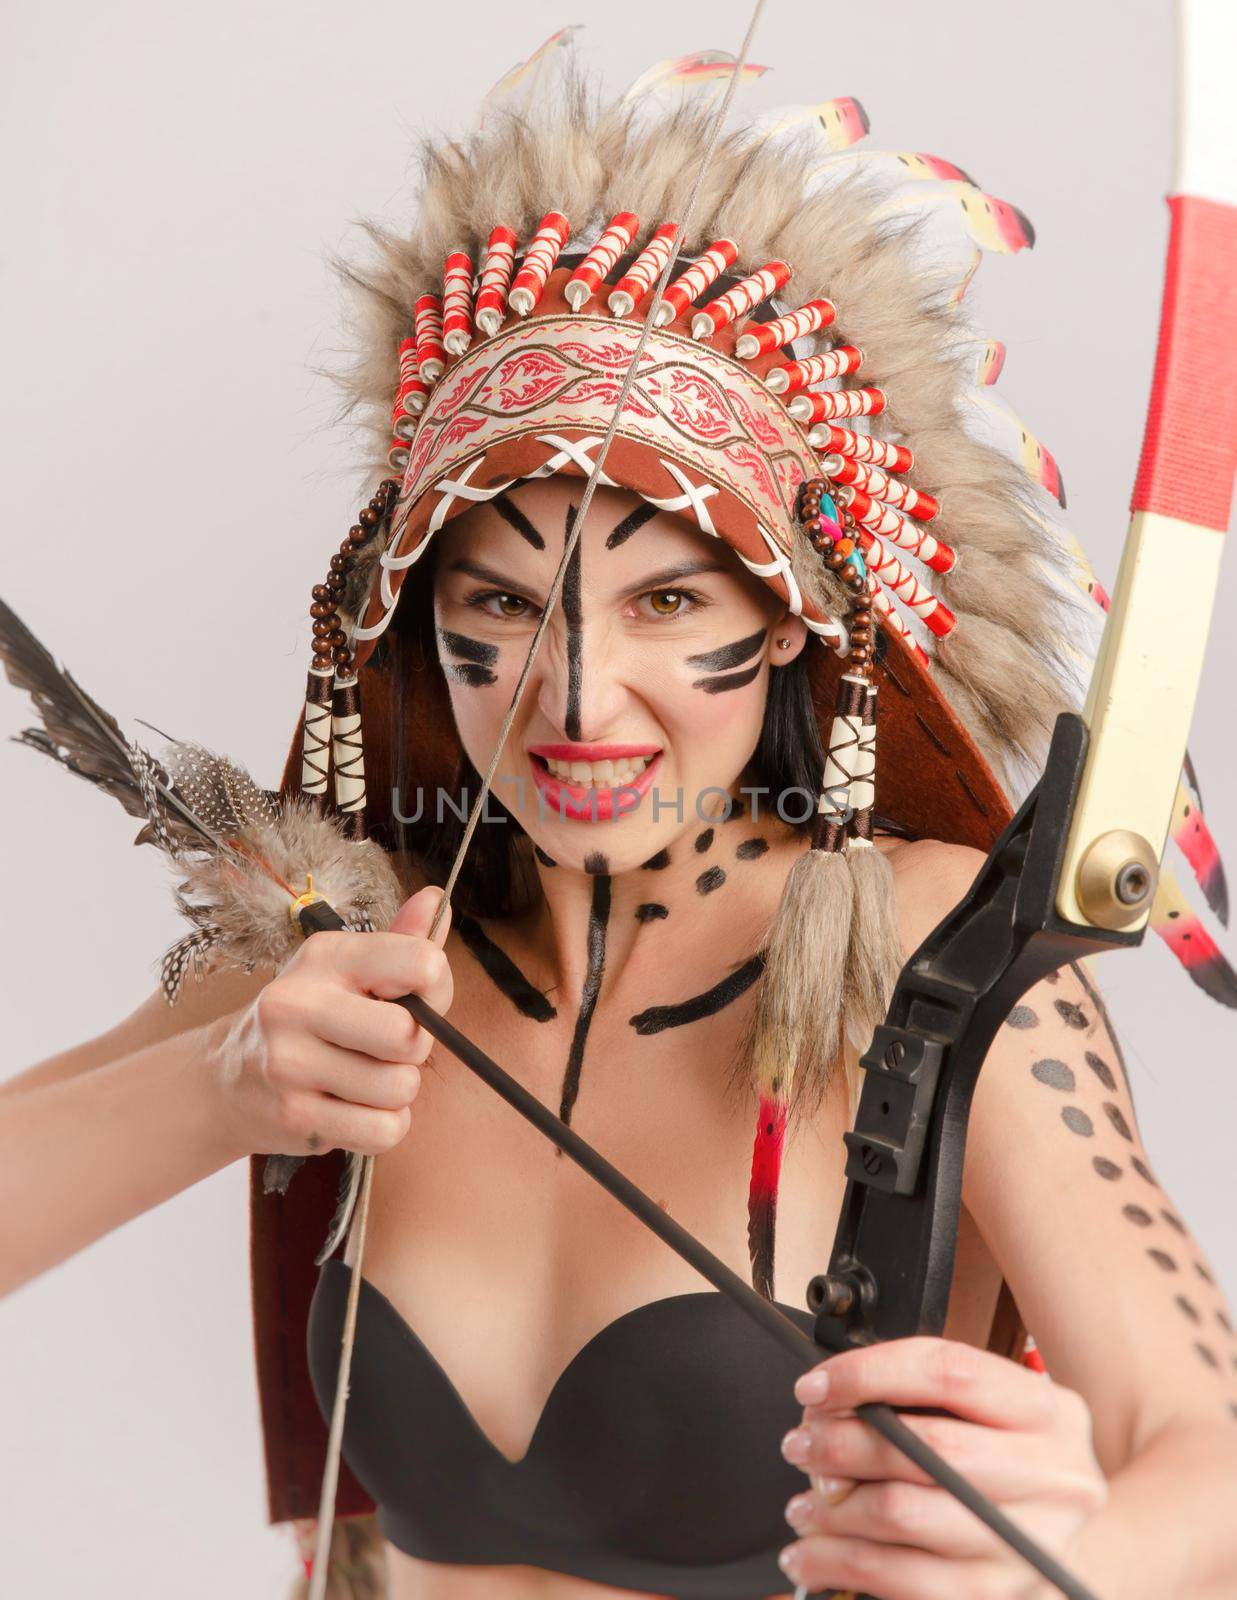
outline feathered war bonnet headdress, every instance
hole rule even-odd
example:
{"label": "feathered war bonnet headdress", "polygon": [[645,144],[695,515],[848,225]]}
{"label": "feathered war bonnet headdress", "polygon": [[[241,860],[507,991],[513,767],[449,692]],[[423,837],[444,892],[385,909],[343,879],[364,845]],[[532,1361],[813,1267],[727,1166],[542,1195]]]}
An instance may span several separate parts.
{"label": "feathered war bonnet headdress", "polygon": [[[982,436],[971,395],[999,371],[1000,347],[976,339],[959,306],[980,246],[1010,252],[1032,242],[1027,221],[948,164],[922,155],[864,156],[849,148],[867,130],[862,108],[848,100],[725,132],[709,160],[691,224],[606,461],[604,477],[724,540],[814,633],[810,674],[826,756],[811,848],[793,870],[774,929],[746,1051],[759,1101],[749,1212],[754,1281],[771,1293],[774,1212],[784,1130],[791,1103],[812,1101],[843,1054],[852,1068],[882,1013],[899,960],[888,868],[871,841],[875,812],[912,834],[989,848],[1011,814],[1010,791],[1044,746],[1054,715],[1069,697],[1062,641],[1080,626],[1062,579],[1076,568],[1022,463]],[[314,650],[300,747],[289,760],[288,785],[337,806],[355,832],[386,825],[393,752],[374,742],[362,753],[359,703],[385,699],[393,686],[375,649],[434,534],[455,516],[524,479],[590,473],[710,132],[711,106],[692,99],[661,115],[644,98],[600,105],[569,69],[557,93],[519,111],[498,106],[471,138],[426,143],[415,223],[410,233],[371,228],[375,260],[345,274],[355,293],[358,360],[346,379],[351,406],[373,437],[372,481],[383,479],[313,594]],[[441,695],[406,721],[403,772],[449,779],[460,751]],[[924,249],[924,215],[945,211],[965,247],[968,270],[949,272]],[[876,777],[874,709],[881,691],[881,759]],[[428,672],[403,694],[431,695]],[[1050,456],[1030,463],[1045,487]]]}

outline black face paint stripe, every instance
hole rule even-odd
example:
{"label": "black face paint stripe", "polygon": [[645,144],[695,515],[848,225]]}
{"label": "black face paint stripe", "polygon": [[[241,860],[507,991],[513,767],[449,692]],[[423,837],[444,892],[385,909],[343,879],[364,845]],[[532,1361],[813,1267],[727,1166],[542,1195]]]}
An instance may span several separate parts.
{"label": "black face paint stripe", "polygon": [[438,629],[439,638],[450,654],[460,659],[481,665],[492,666],[497,662],[499,651],[497,645],[472,638],[449,630]]}
{"label": "black face paint stripe", "polygon": [[658,508],[647,503],[638,507],[621,520],[607,537],[606,549],[614,549],[621,545],[658,513]]}
{"label": "black face paint stripe", "polygon": [[710,694],[717,694],[744,687],[753,682],[760,672],[763,663],[758,662],[750,668],[725,676],[695,679],[691,687]]}
{"label": "black face paint stripe", "polygon": [[598,875],[594,880],[588,927],[586,973],[563,1082],[559,1116],[562,1120],[569,1123],[578,1094],[585,1047],[604,972],[607,928],[611,902],[611,877]]}
{"label": "black face paint stripe", "polygon": [[[582,542],[577,542],[566,569],[562,589],[562,604],[567,636],[567,700],[564,726],[568,739],[581,740],[582,658],[583,635],[582,631],[581,564]],[[565,539],[570,537],[578,508],[569,504],[566,521]]]}
{"label": "black face paint stripe", "polygon": [[543,866],[550,868],[554,867],[558,864],[537,844],[534,848],[534,852],[537,859]]}
{"label": "black face paint stripe", "polygon": [[547,1022],[557,1015],[556,1008],[525,976],[507,954],[494,943],[476,920],[466,916],[459,919],[456,928],[462,942],[497,988],[525,1016],[539,1022]]}
{"label": "black face paint stripe", "polygon": [[492,504],[506,522],[535,549],[542,550],[546,547],[543,537],[524,513],[512,502],[503,493],[493,499]]}
{"label": "black face paint stripe", "polygon": [[714,1014],[739,997],[759,978],[764,968],[764,955],[757,954],[708,990],[679,1003],[651,1007],[629,1019],[630,1024],[638,1034],[646,1036],[697,1021]]}
{"label": "black face paint stripe", "polygon": [[764,645],[766,638],[766,630],[762,629],[749,636],[711,651],[686,657],[687,664],[710,673],[728,671],[749,661]]}
{"label": "black face paint stripe", "polygon": [[635,917],[639,922],[644,923],[656,920],[663,920],[669,916],[668,908],[663,904],[655,902],[646,902],[636,906]]}
{"label": "black face paint stripe", "polygon": [[584,863],[584,871],[591,876],[605,875],[609,873],[609,865],[607,856],[601,852],[590,852],[586,856]]}
{"label": "black face paint stripe", "polygon": [[667,849],[662,849],[642,864],[641,870],[647,870],[656,871],[665,869],[670,863],[670,857]]}
{"label": "black face paint stripe", "polygon": [[497,675],[487,667],[472,663],[459,663],[449,662],[444,664],[444,672],[450,679],[464,687],[476,688],[488,686],[497,682]]}

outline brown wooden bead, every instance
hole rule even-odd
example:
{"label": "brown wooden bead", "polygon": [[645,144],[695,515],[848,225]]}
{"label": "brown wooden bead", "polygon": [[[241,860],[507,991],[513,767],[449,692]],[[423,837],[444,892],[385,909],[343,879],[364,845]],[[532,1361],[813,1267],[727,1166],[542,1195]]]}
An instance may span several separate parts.
{"label": "brown wooden bead", "polygon": [[839,576],[844,583],[851,585],[858,576],[857,569],[848,562],[839,569]]}
{"label": "brown wooden bead", "polygon": [[336,665],[346,665],[350,658],[350,653],[346,646],[341,645],[336,647],[332,650],[331,658]]}
{"label": "brown wooden bead", "polygon": [[836,571],[845,563],[846,557],[835,548],[832,548],[826,555],[824,559],[830,569]]}
{"label": "brown wooden bead", "polygon": [[313,587],[311,594],[313,601],[320,602],[329,598],[327,589],[324,584],[318,584]]}
{"label": "brown wooden bead", "polygon": [[349,564],[347,558],[340,553],[335,553],[330,560],[330,567],[333,572],[342,574],[347,568]]}
{"label": "brown wooden bead", "polygon": [[337,646],[343,644],[346,636],[343,631],[338,625],[332,628],[327,637],[332,646]]}
{"label": "brown wooden bead", "polygon": [[332,648],[328,640],[324,638],[320,638],[313,641],[313,652],[315,656],[322,658],[330,655]]}
{"label": "brown wooden bead", "polygon": [[325,618],[329,616],[332,608],[329,604],[322,602],[315,602],[310,609],[310,616],[316,619]]}
{"label": "brown wooden bead", "polygon": [[870,656],[870,651],[867,646],[861,645],[852,648],[849,659],[856,663],[863,663],[867,662]]}
{"label": "brown wooden bead", "polygon": [[369,536],[364,528],[358,525],[349,530],[348,540],[349,546],[356,546],[364,543]]}
{"label": "brown wooden bead", "polygon": [[373,529],[380,519],[379,512],[368,506],[358,514],[357,522],[367,529]]}

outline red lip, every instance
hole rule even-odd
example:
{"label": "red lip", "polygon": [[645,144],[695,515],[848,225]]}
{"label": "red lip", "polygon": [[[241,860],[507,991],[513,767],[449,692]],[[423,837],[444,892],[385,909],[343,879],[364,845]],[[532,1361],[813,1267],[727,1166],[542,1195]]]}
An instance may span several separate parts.
{"label": "red lip", "polygon": [[[619,751],[623,755],[653,755],[648,764],[633,781],[610,788],[572,785],[554,777],[539,759],[530,761],[536,786],[549,812],[564,819],[592,822],[609,822],[635,808],[651,787],[661,762],[660,751],[620,747],[598,747],[590,748]],[[578,753],[591,747],[575,745],[530,747],[538,756],[547,750],[557,759],[589,759]],[[620,755],[605,754],[591,757],[596,760],[619,759]],[[577,752],[573,755],[558,755],[559,750]]]}
{"label": "red lip", "polygon": [[660,747],[648,745],[568,743],[537,744],[527,747],[528,753],[545,758],[565,761],[576,760],[594,762],[639,757],[652,757],[660,753]]}

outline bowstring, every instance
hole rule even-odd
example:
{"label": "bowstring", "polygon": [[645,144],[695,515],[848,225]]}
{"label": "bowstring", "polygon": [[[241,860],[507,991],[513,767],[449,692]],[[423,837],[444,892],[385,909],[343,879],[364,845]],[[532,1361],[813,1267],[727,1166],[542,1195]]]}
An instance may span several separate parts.
{"label": "bowstring", "polygon": [[[495,747],[473,803],[427,935],[435,941],[444,920],[470,844],[477,827],[553,610],[558,603],[570,560],[578,545],[588,512],[633,387],[682,243],[685,239],[767,0],[755,0],[746,33],[715,113],[706,144],[663,267],[656,283],[609,423],[597,451],[544,606],[496,740]],[[374,1169],[375,1156],[366,1154],[362,1159],[346,1253],[351,1252],[349,1285],[320,1500],[313,1563],[307,1600],[325,1600],[342,1445]]]}

